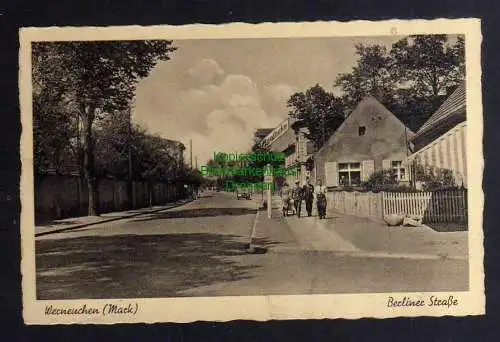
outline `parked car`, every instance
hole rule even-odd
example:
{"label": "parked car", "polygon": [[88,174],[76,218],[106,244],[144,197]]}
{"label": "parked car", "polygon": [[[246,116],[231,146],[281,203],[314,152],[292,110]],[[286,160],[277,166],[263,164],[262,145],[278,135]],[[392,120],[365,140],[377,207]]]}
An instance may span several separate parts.
{"label": "parked car", "polygon": [[236,191],[237,199],[243,198],[249,200],[251,199],[251,193],[249,191],[242,189],[240,189]]}

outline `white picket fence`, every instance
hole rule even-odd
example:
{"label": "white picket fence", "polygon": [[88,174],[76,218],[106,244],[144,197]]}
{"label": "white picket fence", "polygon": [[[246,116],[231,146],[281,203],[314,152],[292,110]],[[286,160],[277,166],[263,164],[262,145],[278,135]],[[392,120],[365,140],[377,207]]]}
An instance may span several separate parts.
{"label": "white picket fence", "polygon": [[450,190],[448,191],[408,193],[388,193],[384,192],[382,195],[384,214],[389,214],[404,213],[412,215],[422,215],[425,222],[444,222],[467,221],[467,190]]}
{"label": "white picket fence", "polygon": [[463,222],[467,220],[467,190],[449,190],[451,191],[406,193],[398,193],[388,192],[374,193],[335,191],[328,194],[329,200],[329,206],[335,210],[348,214],[366,217],[382,218],[385,215],[403,213],[413,215],[419,215],[423,216],[425,222]]}

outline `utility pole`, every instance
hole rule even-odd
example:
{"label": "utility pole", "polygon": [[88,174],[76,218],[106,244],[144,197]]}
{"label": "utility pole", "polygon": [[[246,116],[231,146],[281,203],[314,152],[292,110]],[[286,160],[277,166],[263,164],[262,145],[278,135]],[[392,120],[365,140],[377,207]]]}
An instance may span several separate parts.
{"label": "utility pole", "polygon": [[268,219],[271,219],[272,202],[271,187],[273,183],[274,180],[271,173],[272,172],[272,168],[271,164],[268,164],[267,166],[268,172],[269,176],[268,174],[269,179],[267,191],[267,209]]}
{"label": "utility pole", "polygon": [[193,153],[192,148],[192,140],[191,138],[189,142],[190,144],[190,167],[192,170],[193,166],[193,155],[192,151]]}
{"label": "utility pole", "polygon": [[198,169],[197,156],[195,156],[195,169]]}

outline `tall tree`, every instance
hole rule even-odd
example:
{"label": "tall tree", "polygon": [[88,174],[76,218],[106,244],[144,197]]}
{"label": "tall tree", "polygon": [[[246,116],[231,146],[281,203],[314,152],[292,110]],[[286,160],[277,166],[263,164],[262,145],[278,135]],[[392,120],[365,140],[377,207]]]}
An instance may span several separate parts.
{"label": "tall tree", "polygon": [[395,93],[397,104],[391,109],[406,122],[411,129],[417,130],[438,108],[456,87],[461,82],[465,79],[465,58],[464,39],[459,35],[452,44],[450,37],[445,35],[416,35],[404,38],[393,44],[390,54],[395,63],[392,72],[399,85]]}
{"label": "tall tree", "polygon": [[[65,72],[49,72],[40,74],[46,79],[45,84],[55,84],[57,88],[63,89],[67,97],[72,99],[83,125],[83,138],[85,177],[89,188],[88,215],[96,215],[94,199],[95,191],[94,148],[93,126],[96,119],[101,118],[107,114],[127,108],[134,96],[137,82],[148,75],[151,69],[161,60],[169,60],[171,54],[175,49],[168,40],[152,40],[150,41],[60,42],[36,43],[37,47],[33,51],[33,64],[41,63],[45,65],[52,63],[58,64],[56,70],[64,70]],[[51,50],[48,54],[37,54],[37,52]],[[46,66],[44,69],[50,71]]]}
{"label": "tall tree", "polygon": [[385,46],[356,44],[357,61],[351,72],[338,75],[333,86],[338,87],[344,92],[342,98],[347,111],[351,112],[363,97],[370,95],[375,97],[406,124],[412,130],[418,129],[439,106],[455,87],[465,78],[464,56],[464,39],[459,35],[453,43],[451,36],[441,35],[416,35],[403,38],[393,44],[389,52]]}
{"label": "tall tree", "polygon": [[404,38],[393,44],[390,54],[395,61],[393,71],[394,75],[398,77],[399,81],[408,85],[417,96],[426,97],[432,100],[446,93],[449,88],[455,86],[465,78],[464,59],[464,42],[463,37],[458,37],[454,44],[449,44],[449,37],[446,35],[414,35],[409,37]]}
{"label": "tall tree", "polygon": [[130,143],[134,149],[140,149],[139,136],[147,133],[138,127],[132,127],[129,131],[129,126],[128,117],[119,112],[115,113],[111,113],[98,122],[94,129],[94,136],[95,146],[94,150],[95,162],[94,166],[96,179],[108,176],[112,176],[119,179],[124,179],[128,178],[128,148]]}
{"label": "tall tree", "polygon": [[150,207],[153,203],[153,189],[158,182],[171,180],[173,178],[175,166],[175,159],[171,154],[169,142],[159,136],[147,134],[144,132],[137,132],[134,147],[136,158],[135,167],[139,177],[146,180],[148,185]]}
{"label": "tall tree", "polygon": [[343,109],[341,100],[325,90],[318,84],[303,92],[299,92],[292,95],[289,99],[287,104],[290,109],[289,115],[293,118],[302,121],[304,126],[308,129],[306,137],[312,141],[316,148],[320,148],[328,138],[340,125],[344,119]]}
{"label": "tall tree", "polygon": [[42,47],[35,44],[33,48],[34,63],[32,71],[34,151],[34,168],[37,173],[51,169],[57,172],[64,172],[64,163],[70,156],[66,155],[76,152],[72,150],[72,139],[77,136],[76,121],[77,114],[67,95],[65,82],[58,82],[46,75],[61,75],[62,81],[66,73],[56,61],[53,49],[49,46]]}
{"label": "tall tree", "polygon": [[356,44],[355,47],[358,58],[356,64],[349,73],[342,73],[338,75],[334,83],[334,87],[340,87],[344,93],[343,102],[348,112],[352,111],[357,104],[366,96],[372,96],[382,102],[390,102],[396,85],[396,82],[391,71],[395,62],[388,53],[384,46],[376,45],[372,45]]}

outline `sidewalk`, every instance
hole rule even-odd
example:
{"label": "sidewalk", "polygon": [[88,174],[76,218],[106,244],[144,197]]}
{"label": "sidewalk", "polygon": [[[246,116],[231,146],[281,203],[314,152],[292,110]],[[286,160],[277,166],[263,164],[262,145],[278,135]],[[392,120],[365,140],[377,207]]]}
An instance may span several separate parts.
{"label": "sidewalk", "polygon": [[35,236],[40,236],[53,233],[66,231],[98,224],[129,218],[132,218],[141,215],[153,213],[177,207],[192,201],[191,199],[184,199],[176,202],[168,203],[164,205],[143,208],[126,211],[104,213],[99,216],[88,216],[69,218],[59,220],[55,220],[45,225],[35,226]]}
{"label": "sidewalk", "polygon": [[271,237],[272,240],[278,240],[282,242],[271,247],[275,251],[291,250],[314,251],[347,252],[347,253],[360,252],[360,250],[349,241],[344,239],[333,231],[326,229],[318,220],[315,208],[313,210],[313,217],[305,217],[307,214],[304,208],[300,219],[295,216],[289,216],[284,219],[281,207],[281,198],[278,196],[272,196],[272,216],[271,220],[267,219],[267,211],[261,213],[266,218],[261,218],[262,224],[259,225],[260,230],[263,235]]}
{"label": "sidewalk", "polygon": [[461,259],[466,259],[468,255],[468,235],[466,231],[456,232],[437,232],[426,226],[418,227],[393,227],[387,226],[384,222],[345,214],[329,210],[326,220],[318,220],[322,226],[335,234],[350,242],[360,250],[367,252],[384,252],[390,254],[401,254],[424,255]]}
{"label": "sidewalk", "polygon": [[376,257],[398,257],[428,259],[446,258],[464,260],[468,258],[468,231],[444,232],[438,232],[426,226],[418,227],[391,227],[381,220],[360,217],[340,213],[330,208],[327,212],[327,220],[318,220],[316,205],[313,206],[312,217],[307,217],[304,208],[301,219],[294,216],[284,219],[279,211],[280,203],[279,196],[273,196],[273,215],[286,222],[302,250],[329,251],[344,254],[364,256],[370,255]]}

